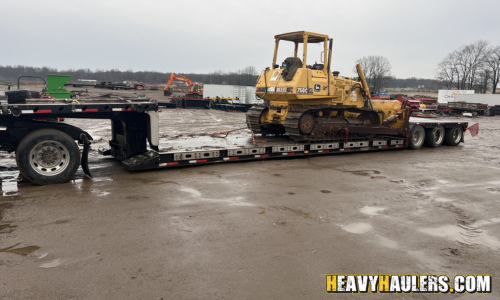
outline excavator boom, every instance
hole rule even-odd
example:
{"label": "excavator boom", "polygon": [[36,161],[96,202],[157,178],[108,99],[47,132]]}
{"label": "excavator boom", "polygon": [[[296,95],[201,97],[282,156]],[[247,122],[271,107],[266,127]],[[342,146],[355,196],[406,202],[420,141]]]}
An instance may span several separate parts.
{"label": "excavator boom", "polygon": [[176,73],[172,73],[164,89],[164,95],[167,96],[171,96],[172,94],[173,93],[169,91],[170,84],[171,85],[174,80],[182,81],[188,83],[190,93],[194,94],[199,95],[203,93],[203,91],[198,83],[194,83],[188,78],[182,75],[177,75]]}

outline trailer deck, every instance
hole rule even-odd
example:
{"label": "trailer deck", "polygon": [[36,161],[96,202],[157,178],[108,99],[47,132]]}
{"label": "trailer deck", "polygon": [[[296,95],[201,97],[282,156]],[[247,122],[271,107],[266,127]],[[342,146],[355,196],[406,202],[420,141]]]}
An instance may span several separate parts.
{"label": "trailer deck", "polygon": [[[308,156],[317,155],[370,151],[375,151],[404,148],[408,147],[409,141],[407,137],[382,136],[372,139],[337,142],[313,143],[299,143],[292,140],[287,136],[265,136],[257,135],[244,138],[240,136],[220,138],[207,136],[203,136],[186,140],[160,140],[160,149],[168,148],[175,151],[161,152],[151,151],[122,161],[125,168],[130,171],[160,168],[167,168],[214,163],[255,160],[262,160],[267,158]],[[464,121],[418,118],[410,118],[410,126],[419,125],[430,130],[437,125],[441,125],[446,128],[452,128],[458,124],[467,128],[468,123]],[[109,154],[106,149],[100,149],[100,153],[104,155]],[[204,149],[202,150],[186,150],[186,147],[193,149]]]}
{"label": "trailer deck", "polygon": [[[374,140],[340,142],[326,143],[297,143],[291,140],[287,137],[266,137],[256,136],[256,141],[251,137],[244,139],[239,138],[237,139],[228,138],[226,143],[222,143],[222,146],[209,146],[210,140],[205,138],[197,138],[192,140],[194,146],[196,142],[203,147],[213,148],[213,149],[189,151],[161,152],[149,151],[146,153],[138,155],[123,161],[125,168],[132,171],[159,168],[177,167],[184,166],[224,162],[231,162],[247,160],[260,160],[270,158],[297,156],[307,156],[316,155],[393,149],[405,147],[405,139],[392,137],[385,139],[381,138]],[[101,150],[102,155],[107,153]],[[175,143],[170,145],[175,147]]]}
{"label": "trailer deck", "polygon": [[[255,160],[283,157],[293,157],[408,148],[416,149],[421,148],[426,131],[429,135],[438,134],[439,142],[430,146],[437,147],[443,143],[445,132],[456,130],[455,147],[463,140],[463,135],[469,124],[465,121],[439,119],[411,118],[403,136],[389,136],[380,134],[365,138],[346,136],[345,140],[329,142],[296,142],[285,136],[270,136],[252,135],[235,137],[231,135],[224,138],[213,136],[202,136],[186,140],[171,140],[159,137],[159,125],[158,104],[154,102],[143,102],[139,99],[121,100],[96,100],[87,99],[79,101],[67,100],[29,100],[25,103],[19,104],[2,103],[2,114],[0,118],[0,150],[11,152],[22,150],[29,146],[25,140],[31,137],[33,132],[37,132],[50,141],[58,131],[67,134],[69,139],[76,140],[83,148],[81,160],[76,158],[77,154],[72,154],[71,159],[81,161],[82,168],[87,175],[91,176],[87,165],[91,136],[81,128],[61,123],[43,121],[39,119],[66,118],[111,119],[112,137],[107,148],[98,149],[102,155],[110,155],[123,162],[124,167],[131,171],[188,166],[216,163]],[[55,149],[48,142],[38,139],[39,146],[24,151],[28,165],[18,158],[17,163],[24,176],[38,184],[45,184],[64,181],[73,175],[76,169],[61,179],[59,175],[64,164],[71,165],[70,159],[62,161],[60,166],[53,166],[43,160],[37,160],[33,153],[42,157],[48,148],[55,157],[69,155],[68,151]],[[34,170],[31,177],[25,175]],[[49,167],[43,167],[46,162]]]}

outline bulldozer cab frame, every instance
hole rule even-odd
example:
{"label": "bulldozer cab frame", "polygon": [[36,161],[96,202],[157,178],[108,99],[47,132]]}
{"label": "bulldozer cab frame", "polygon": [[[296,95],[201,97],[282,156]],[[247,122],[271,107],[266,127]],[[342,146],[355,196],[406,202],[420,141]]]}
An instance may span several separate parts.
{"label": "bulldozer cab frame", "polygon": [[277,60],[278,52],[280,41],[288,41],[294,43],[294,58],[299,58],[298,56],[299,44],[302,44],[303,50],[302,64],[302,68],[308,68],[307,62],[308,44],[311,43],[317,44],[322,42],[324,46],[324,50],[322,53],[321,61],[323,64],[322,70],[327,74],[331,73],[330,72],[331,50],[332,46],[332,39],[329,39],[328,35],[319,34],[305,31],[300,31],[298,32],[294,32],[277,35],[275,37],[275,45],[273,61],[273,70],[281,67],[276,64]]}
{"label": "bulldozer cab frame", "polygon": [[[354,80],[349,77],[340,76],[338,72],[331,72],[332,45],[334,41],[327,35],[304,31],[299,31],[275,35],[275,42],[272,69],[266,68],[258,78],[256,86],[256,95],[279,106],[296,105],[340,105],[356,107],[371,107],[369,90],[360,64],[357,63],[358,79]],[[318,47],[321,52],[320,63],[314,61],[309,53],[318,53]],[[281,66],[276,63],[284,57],[286,57]],[[287,42],[283,48],[281,41]],[[281,123],[286,112],[280,118]],[[309,47],[309,44],[317,45]]]}

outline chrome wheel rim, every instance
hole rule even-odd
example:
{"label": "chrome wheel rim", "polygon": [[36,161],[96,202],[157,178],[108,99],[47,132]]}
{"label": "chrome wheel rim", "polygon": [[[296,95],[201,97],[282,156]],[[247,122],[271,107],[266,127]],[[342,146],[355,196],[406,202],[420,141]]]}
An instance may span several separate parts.
{"label": "chrome wheel rim", "polygon": [[423,136],[422,131],[418,130],[416,130],[413,135],[413,143],[414,145],[418,145],[422,142],[423,138]]}
{"label": "chrome wheel rim", "polygon": [[63,145],[59,142],[55,141],[45,141],[38,144],[31,150],[29,158],[30,167],[39,174],[46,176],[54,176],[59,174],[65,170],[68,166],[70,157],[68,149]]}
{"label": "chrome wheel rim", "polygon": [[438,144],[440,144],[442,142],[443,138],[443,130],[441,130],[437,129],[436,131],[435,129],[434,136],[434,141]]}
{"label": "chrome wheel rim", "polygon": [[461,138],[460,130],[457,128],[455,128],[452,133],[452,138],[455,143],[459,141]]}

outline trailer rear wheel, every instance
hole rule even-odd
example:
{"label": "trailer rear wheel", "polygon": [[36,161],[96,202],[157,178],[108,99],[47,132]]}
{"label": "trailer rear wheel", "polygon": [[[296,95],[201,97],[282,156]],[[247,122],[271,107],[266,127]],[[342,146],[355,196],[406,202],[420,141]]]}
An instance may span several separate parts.
{"label": "trailer rear wheel", "polygon": [[22,139],[17,148],[16,155],[16,161],[21,174],[30,181],[36,184],[41,185],[65,182],[72,178],[79,166],[80,162],[80,152],[78,147],[74,140],[68,135],[62,131],[51,129],[41,129],[31,133]]}
{"label": "trailer rear wheel", "polygon": [[445,138],[445,143],[450,146],[456,146],[460,144],[463,132],[461,125],[457,125],[452,128],[446,129]]}
{"label": "trailer rear wheel", "polygon": [[420,125],[414,125],[411,130],[410,132],[410,136],[409,145],[410,149],[420,149],[424,143],[425,137],[425,132],[424,128]]}
{"label": "trailer rear wheel", "polygon": [[445,131],[443,126],[442,125],[438,125],[431,129],[430,129],[426,132],[425,141],[426,146],[434,148],[436,148],[442,145],[444,139]]}

